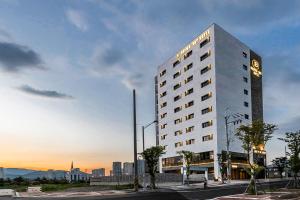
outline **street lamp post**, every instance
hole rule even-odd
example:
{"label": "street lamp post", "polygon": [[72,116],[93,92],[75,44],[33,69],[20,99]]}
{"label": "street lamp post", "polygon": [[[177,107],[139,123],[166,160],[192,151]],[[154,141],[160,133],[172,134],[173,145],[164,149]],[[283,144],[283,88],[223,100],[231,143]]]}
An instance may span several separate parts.
{"label": "street lamp post", "polygon": [[[155,120],[154,121],[144,126],[142,126],[142,141],[143,153],[145,150],[145,129],[152,125],[153,124],[158,122],[159,121]],[[143,179],[143,186],[144,190],[146,187],[145,174],[145,170],[144,168]]]}
{"label": "street lamp post", "polygon": [[[226,140],[227,162],[227,178],[229,183],[231,179],[231,155],[229,150],[230,144],[230,140],[228,130],[228,125],[232,123],[235,124],[241,123],[242,122],[241,117],[244,116],[238,113],[234,113],[236,114],[230,114],[225,116],[225,124]],[[232,117],[233,117],[233,120],[231,121],[228,120]]]}
{"label": "street lamp post", "polygon": [[144,126],[142,126],[142,137],[143,151],[145,150],[145,141],[144,136],[145,138],[144,133],[145,129],[152,125],[153,124],[158,122],[155,120],[154,121]]}

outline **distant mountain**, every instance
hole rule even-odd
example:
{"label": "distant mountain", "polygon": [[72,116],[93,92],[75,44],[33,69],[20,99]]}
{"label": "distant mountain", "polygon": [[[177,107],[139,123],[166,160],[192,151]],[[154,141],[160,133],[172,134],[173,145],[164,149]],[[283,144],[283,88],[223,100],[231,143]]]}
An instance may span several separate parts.
{"label": "distant mountain", "polygon": [[66,177],[66,171],[58,170],[50,170],[48,171],[36,171],[23,175],[24,178],[29,179],[43,178],[52,179],[65,179]]}
{"label": "distant mountain", "polygon": [[31,173],[36,171],[34,170],[29,169],[17,168],[6,168],[4,169],[5,177],[8,178],[15,178],[19,176],[24,176],[26,174]]}

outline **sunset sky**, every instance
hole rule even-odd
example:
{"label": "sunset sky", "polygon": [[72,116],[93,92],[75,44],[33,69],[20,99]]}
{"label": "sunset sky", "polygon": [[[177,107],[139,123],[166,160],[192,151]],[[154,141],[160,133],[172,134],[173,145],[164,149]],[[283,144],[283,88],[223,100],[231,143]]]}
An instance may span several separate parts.
{"label": "sunset sky", "polygon": [[[39,169],[69,169],[73,159],[75,167],[79,167],[83,170],[101,167],[111,168],[111,161],[133,161],[132,118],[132,87],[138,90],[138,131],[141,124],[145,124],[154,120],[154,77],[158,65],[163,62],[214,22],[218,24],[263,56],[264,78],[264,114],[266,122],[278,124],[280,129],[268,146],[268,157],[269,161],[276,156],[283,156],[284,144],[276,139],[285,131],[300,129],[300,89],[300,1],[250,0],[202,0],[198,1],[156,0],[96,0],[78,1],[54,0],[50,1],[30,0],[23,1],[13,0],[0,0],[0,166]],[[146,146],[154,144],[154,127],[146,130]],[[138,136],[139,150],[141,150],[141,137]]]}

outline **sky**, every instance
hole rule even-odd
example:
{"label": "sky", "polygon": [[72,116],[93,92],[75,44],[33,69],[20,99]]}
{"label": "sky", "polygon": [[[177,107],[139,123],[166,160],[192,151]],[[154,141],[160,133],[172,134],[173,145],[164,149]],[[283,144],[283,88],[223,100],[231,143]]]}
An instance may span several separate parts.
{"label": "sky", "polygon": [[[0,166],[39,169],[69,169],[72,161],[76,167],[86,170],[102,167],[109,169],[112,161],[133,161],[132,101],[132,88],[137,89],[138,148],[141,152],[141,126],[154,120],[154,77],[158,66],[204,30],[212,23],[216,23],[235,36],[263,57],[263,70],[264,116],[266,122],[276,124],[280,127],[267,147],[269,161],[275,157],[284,155],[284,143],[276,139],[286,132],[300,129],[300,94],[299,90],[300,84],[300,2],[295,0],[286,1],[268,0],[188,0],[184,1],[170,0],[89,0],[85,1],[73,0],[54,0],[50,1],[30,0],[25,1],[15,0],[0,0]],[[146,129],[146,147],[153,145],[155,140],[154,127]]]}

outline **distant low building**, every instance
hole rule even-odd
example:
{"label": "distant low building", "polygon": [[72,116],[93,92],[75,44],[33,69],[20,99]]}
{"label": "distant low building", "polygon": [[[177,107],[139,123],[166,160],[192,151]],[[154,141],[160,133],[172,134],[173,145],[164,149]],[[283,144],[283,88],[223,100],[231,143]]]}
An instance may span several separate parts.
{"label": "distant low building", "polygon": [[92,177],[96,178],[94,177],[100,177],[105,176],[105,168],[101,168],[97,169],[93,169],[92,172]]}
{"label": "distant low building", "polygon": [[5,179],[5,175],[4,168],[2,167],[0,167],[0,179]]}
{"label": "distant low building", "polygon": [[113,176],[121,176],[122,174],[122,163],[120,162],[113,162],[112,171],[113,169]]}
{"label": "distant low building", "polygon": [[134,163],[130,162],[124,162],[123,165],[123,175],[133,175],[134,173]]}
{"label": "distant low building", "polygon": [[69,177],[70,182],[86,181],[88,181],[90,177],[90,174],[88,174],[84,172],[80,171],[80,169],[78,168],[73,168],[70,172]]}

